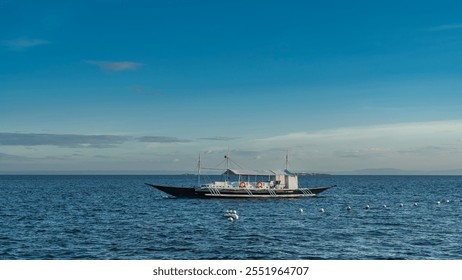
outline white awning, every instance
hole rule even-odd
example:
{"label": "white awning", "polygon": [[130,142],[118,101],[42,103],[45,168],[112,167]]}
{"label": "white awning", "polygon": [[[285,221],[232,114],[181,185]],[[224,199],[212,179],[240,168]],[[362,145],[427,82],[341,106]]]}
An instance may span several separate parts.
{"label": "white awning", "polygon": [[292,174],[286,170],[284,171],[276,170],[278,171],[268,170],[253,170],[233,169],[229,169],[224,172],[224,174],[230,175],[241,176],[267,176],[284,175],[288,175],[293,176],[293,174]]}

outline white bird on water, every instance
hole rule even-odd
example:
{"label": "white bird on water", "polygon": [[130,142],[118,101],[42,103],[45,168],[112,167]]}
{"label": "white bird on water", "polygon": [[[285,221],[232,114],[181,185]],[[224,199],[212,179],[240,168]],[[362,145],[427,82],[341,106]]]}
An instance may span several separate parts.
{"label": "white bird on water", "polygon": [[302,209],[301,207],[299,210],[300,213],[303,213],[304,211],[303,207]]}
{"label": "white bird on water", "polygon": [[365,209],[370,209],[370,205],[368,203],[365,207]]}
{"label": "white bird on water", "polygon": [[346,210],[351,211],[353,209],[349,206],[347,206]]}
{"label": "white bird on water", "polygon": [[324,208],[320,208],[320,212],[323,213],[325,212]]}

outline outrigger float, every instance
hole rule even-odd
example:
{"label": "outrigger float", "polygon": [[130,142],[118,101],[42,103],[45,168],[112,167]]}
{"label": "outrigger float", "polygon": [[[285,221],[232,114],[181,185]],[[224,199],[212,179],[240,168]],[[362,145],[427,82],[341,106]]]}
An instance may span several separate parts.
{"label": "outrigger float", "polygon": [[[198,187],[182,187],[168,186],[145,183],[147,185],[157,189],[174,197],[197,198],[289,198],[314,197],[318,194],[335,186],[323,186],[312,188],[308,188],[298,187],[298,175],[287,170],[287,165],[288,159],[286,155],[286,169],[283,171],[261,170],[253,170],[233,169],[227,168],[223,174],[225,178],[223,181],[215,181],[211,183],[200,184],[200,176],[201,164],[199,158],[198,170]],[[229,155],[225,156],[227,167],[229,167]]]}

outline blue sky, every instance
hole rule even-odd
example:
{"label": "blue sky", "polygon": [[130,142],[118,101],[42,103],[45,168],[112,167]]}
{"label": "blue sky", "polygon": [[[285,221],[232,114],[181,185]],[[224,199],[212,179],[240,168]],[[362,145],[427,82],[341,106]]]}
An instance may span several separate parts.
{"label": "blue sky", "polygon": [[282,168],[286,150],[292,155],[291,167],[299,171],[338,172],[369,168],[394,168],[425,171],[462,169],[462,57],[462,4],[457,1],[299,1],[14,1],[1,0],[0,5],[0,172],[117,172],[128,173],[193,171],[199,152],[210,165],[218,164],[228,149],[235,160],[250,168]]}

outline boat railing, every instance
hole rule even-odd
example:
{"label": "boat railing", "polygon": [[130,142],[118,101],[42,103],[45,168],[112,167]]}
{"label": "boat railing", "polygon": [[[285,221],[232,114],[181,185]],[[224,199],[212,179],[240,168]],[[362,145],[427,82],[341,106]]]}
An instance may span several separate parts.
{"label": "boat railing", "polygon": [[314,195],[310,189],[306,188],[300,188],[299,190],[305,195],[309,196],[313,196]]}
{"label": "boat railing", "polygon": [[246,188],[245,189],[249,195],[249,196],[253,196],[253,194],[250,189]]}
{"label": "boat railing", "polygon": [[211,185],[210,186],[209,184],[208,189],[210,192],[212,196],[220,196],[221,194],[218,188],[215,187]]}

